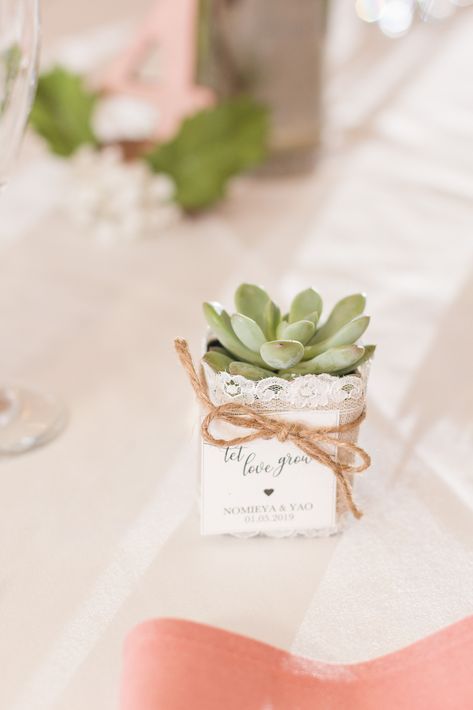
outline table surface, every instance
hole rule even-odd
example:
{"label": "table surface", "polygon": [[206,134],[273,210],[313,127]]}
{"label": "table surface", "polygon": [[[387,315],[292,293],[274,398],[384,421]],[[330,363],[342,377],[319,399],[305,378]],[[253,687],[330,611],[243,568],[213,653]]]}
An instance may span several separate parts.
{"label": "table surface", "polygon": [[[465,9],[438,26],[418,26],[404,39],[390,42],[374,28],[358,23],[339,2],[331,29],[327,78],[327,145],[313,176],[274,180],[243,179],[234,185],[230,199],[208,215],[177,225],[159,238],[103,248],[76,227],[58,210],[66,165],[53,160],[30,141],[2,203],[0,229],[0,318],[2,325],[2,377],[60,393],[71,412],[68,429],[56,442],[32,454],[2,461],[0,573],[0,707],[12,710],[111,710],[116,707],[123,636],[138,621],[160,615],[183,617],[215,624],[324,661],[353,661],[385,654],[473,611],[472,471],[473,389],[471,374],[473,287],[473,124],[472,118],[473,12]],[[295,290],[312,283],[332,302],[349,291],[367,290],[372,317],[371,336],[379,345],[370,383],[369,415],[361,437],[374,463],[357,488],[366,516],[341,536],[325,539],[247,540],[199,537],[196,497],[196,412],[191,391],[176,361],[171,342],[176,335],[188,337],[197,352],[203,324],[199,302],[209,298],[226,302],[240,280],[264,282],[278,300],[287,301]],[[76,29],[63,4],[50,2],[49,38],[60,38],[61,16],[69,33]],[[116,19],[126,18],[127,3],[121,1]]]}

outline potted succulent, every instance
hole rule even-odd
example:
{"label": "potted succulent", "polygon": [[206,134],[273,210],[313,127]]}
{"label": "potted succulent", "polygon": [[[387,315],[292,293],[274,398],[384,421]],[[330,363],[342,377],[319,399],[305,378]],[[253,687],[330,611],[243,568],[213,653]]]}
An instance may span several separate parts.
{"label": "potted succulent", "polygon": [[293,299],[289,312],[282,317],[280,310],[261,287],[243,283],[235,293],[236,313],[230,316],[219,303],[204,303],[204,313],[211,330],[218,339],[218,343],[211,343],[203,359],[215,372],[225,371],[233,375],[240,375],[254,381],[276,376],[290,380],[302,375],[327,373],[338,377],[355,372],[358,367],[372,357],[374,350],[373,345],[363,346],[358,342],[369,325],[370,317],[363,314],[367,298],[362,294],[350,295],[338,302],[325,323],[319,327],[323,304],[320,295],[312,288],[305,289]]}
{"label": "potted succulent", "polygon": [[312,287],[298,293],[285,316],[262,287],[242,283],[235,293],[236,312],[231,316],[219,303],[204,303],[204,313],[211,331],[202,360],[202,373],[199,381],[195,372],[194,387],[209,412],[203,422],[202,529],[204,534],[228,532],[240,534],[329,534],[340,529],[350,511],[358,518],[360,513],[352,497],[353,474],[368,468],[369,456],[356,444],[359,425],[364,416],[368,370],[376,346],[359,342],[371,320],[364,313],[366,299],[363,294],[349,295],[337,303],[325,321],[321,322],[322,298]]}

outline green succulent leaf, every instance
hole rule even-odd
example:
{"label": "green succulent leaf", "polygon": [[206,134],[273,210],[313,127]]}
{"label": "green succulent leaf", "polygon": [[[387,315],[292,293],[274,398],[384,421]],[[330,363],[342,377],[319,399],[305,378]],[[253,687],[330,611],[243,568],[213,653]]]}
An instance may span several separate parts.
{"label": "green succulent leaf", "polygon": [[260,327],[265,333],[266,320],[265,315],[268,305],[271,301],[270,297],[262,287],[252,284],[248,284],[244,283],[239,286],[235,293],[234,301],[237,312],[252,318]]}
{"label": "green succulent leaf", "polygon": [[288,323],[287,319],[282,319],[284,320],[280,320],[279,324],[277,325],[276,332],[276,339],[284,339],[284,334],[286,326],[287,328]]}
{"label": "green succulent leaf", "polygon": [[208,207],[224,196],[228,181],[233,176],[259,164],[266,158],[269,123],[268,110],[248,97],[237,97],[200,111],[183,122],[177,135],[169,142],[159,145],[146,156],[146,161],[153,171],[170,175],[176,186],[175,200],[186,210],[194,211]]}
{"label": "green succulent leaf", "polygon": [[263,329],[266,336],[266,339],[271,340],[277,337],[277,330],[281,315],[279,307],[271,300],[269,300],[264,309],[263,315],[263,319],[264,325]]}
{"label": "green succulent leaf", "polygon": [[224,348],[231,353],[233,357],[260,366],[264,367],[265,363],[259,354],[252,351],[248,348],[238,339],[233,330],[230,317],[220,304],[216,303],[203,303],[204,314],[209,326]]}
{"label": "green succulent leaf", "polygon": [[290,373],[301,375],[307,374],[336,373],[336,372],[353,366],[364,355],[364,346],[352,345],[330,349],[312,359],[290,367]]}
{"label": "green succulent leaf", "polygon": [[296,295],[291,304],[289,316],[289,322],[291,323],[306,319],[313,320],[315,325],[322,311],[323,304],[321,296],[312,288],[308,288]]}
{"label": "green succulent leaf", "polygon": [[333,373],[334,375],[341,376],[347,375],[355,371],[363,364],[372,358],[376,349],[376,345],[364,345],[365,351],[359,360],[352,365],[348,367]]}
{"label": "green succulent leaf", "polygon": [[314,312],[307,314],[304,319],[309,320],[314,323],[314,326],[317,326],[320,317],[320,313],[319,313],[315,311]]}
{"label": "green succulent leaf", "polygon": [[292,323],[281,322],[280,326],[278,329],[278,339],[296,340],[302,343],[303,345],[309,341],[315,332],[315,326],[313,322],[308,320],[300,320],[300,321]]}
{"label": "green succulent leaf", "polygon": [[331,336],[324,340],[313,345],[308,345],[305,349],[304,356],[304,360],[310,359],[331,348],[352,344],[356,343],[368,327],[370,320],[370,316],[359,316],[343,326]]}
{"label": "green succulent leaf", "polygon": [[209,344],[209,353],[203,358],[218,371],[224,370],[235,375],[240,375],[255,381],[276,375],[288,381],[307,374],[319,375],[325,373],[340,377],[352,373],[374,355],[375,345],[360,346],[360,339],[370,323],[370,316],[362,315],[366,300],[364,294],[353,294],[339,301],[332,310],[326,322],[317,330],[317,325],[322,307],[322,299],[316,291],[310,288],[300,292],[293,300],[289,313],[281,317],[281,312],[263,288],[254,284],[245,283],[240,285],[235,294],[235,304],[238,311],[231,317],[219,303],[204,303],[204,313],[216,339]]}
{"label": "green succulent leaf", "polygon": [[70,72],[60,67],[57,67],[39,77],[36,95],[30,117],[31,126],[47,143],[52,152],[65,157],[72,155],[80,146],[87,144],[97,146],[97,141],[92,128],[92,115],[98,96],[93,92],[87,89],[81,76]]}
{"label": "green succulent leaf", "polygon": [[230,353],[223,347],[219,345],[214,345],[210,344],[208,347],[208,351],[217,352],[227,356],[228,357],[233,360]]}
{"label": "green succulent leaf", "polygon": [[366,303],[366,296],[363,294],[353,294],[342,299],[335,305],[324,325],[319,328],[312,339],[310,344],[318,343],[328,338],[339,330],[344,325],[363,313]]}
{"label": "green succulent leaf", "polygon": [[235,361],[230,364],[229,369],[230,374],[235,375],[240,375],[250,380],[256,381],[270,377],[275,376],[275,372],[243,362]]}
{"label": "green succulent leaf", "polygon": [[262,344],[266,341],[266,337],[258,324],[251,318],[240,313],[238,313],[231,316],[231,322],[234,332],[242,343],[251,350],[259,353]]}
{"label": "green succulent leaf", "polygon": [[215,350],[208,350],[203,357],[204,362],[205,362],[216,372],[229,371],[229,367],[232,361],[232,358],[227,356],[222,353]]}
{"label": "green succulent leaf", "polygon": [[260,350],[261,355],[265,363],[271,367],[277,369],[285,369],[291,367],[300,361],[303,355],[304,348],[301,343],[294,340],[276,340],[264,343]]}

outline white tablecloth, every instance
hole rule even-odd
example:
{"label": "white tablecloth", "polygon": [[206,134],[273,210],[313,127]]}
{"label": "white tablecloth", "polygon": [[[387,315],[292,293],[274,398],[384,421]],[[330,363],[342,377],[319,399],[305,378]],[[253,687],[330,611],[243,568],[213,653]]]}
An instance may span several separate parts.
{"label": "white tablecloth", "polygon": [[[30,455],[3,461],[0,527],[0,707],[12,710],[111,710],[116,707],[123,637],[137,621],[166,614],[212,623],[322,660],[355,661],[391,651],[473,611],[473,386],[471,373],[473,290],[473,92],[473,12],[464,10],[440,26],[417,26],[407,38],[394,42],[355,20],[342,1],[332,26],[327,91],[327,147],[314,174],[305,178],[272,180],[243,179],[234,186],[230,199],[211,214],[178,225],[161,238],[103,249],[56,210],[66,166],[56,163],[34,145],[26,146],[22,162],[0,207],[0,304],[2,377],[60,393],[71,411],[68,429],[55,443]],[[241,280],[261,282],[281,301],[312,283],[332,302],[348,292],[367,290],[372,317],[371,337],[379,346],[371,377],[369,415],[361,437],[374,462],[356,490],[366,515],[342,536],[321,540],[200,538],[196,500],[196,412],[191,391],[171,348],[175,335],[188,336],[196,353],[204,324],[199,303],[208,298],[227,302]]]}

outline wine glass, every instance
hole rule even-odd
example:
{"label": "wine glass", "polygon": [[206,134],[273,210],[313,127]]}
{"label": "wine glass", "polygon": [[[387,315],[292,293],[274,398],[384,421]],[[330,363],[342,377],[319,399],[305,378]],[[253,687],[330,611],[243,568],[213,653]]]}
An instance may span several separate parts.
{"label": "wine glass", "polygon": [[[4,186],[18,151],[29,114],[36,87],[40,32],[39,13],[39,0],[0,0],[0,190]],[[18,454],[45,443],[61,431],[65,421],[64,407],[54,398],[22,387],[0,385],[0,456]]]}

